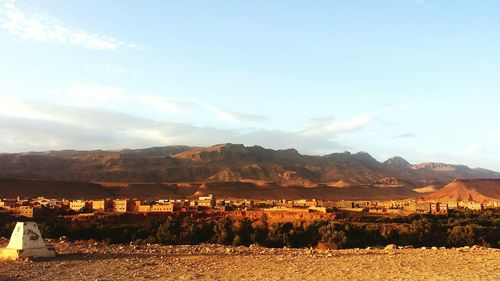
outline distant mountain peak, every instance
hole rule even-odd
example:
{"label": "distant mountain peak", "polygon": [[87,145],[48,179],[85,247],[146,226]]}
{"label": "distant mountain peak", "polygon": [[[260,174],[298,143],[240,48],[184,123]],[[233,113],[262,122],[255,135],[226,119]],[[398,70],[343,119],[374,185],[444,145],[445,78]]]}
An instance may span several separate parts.
{"label": "distant mountain peak", "polygon": [[222,144],[218,144],[208,147],[208,149],[236,149],[234,148],[240,149],[246,147],[242,144],[224,143]]}
{"label": "distant mountain peak", "polygon": [[276,150],[279,152],[292,155],[301,155],[297,150],[293,148],[288,148],[290,149]]}
{"label": "distant mountain peak", "polygon": [[409,162],[403,158],[399,156],[396,156],[384,161],[384,165],[385,164],[397,167],[402,167],[406,168],[412,165]]}
{"label": "distant mountain peak", "polygon": [[236,144],[226,143],[224,144],[218,144],[213,146],[207,147],[197,147],[189,150],[183,151],[177,154],[173,155],[174,158],[179,158],[188,159],[196,161],[204,161],[208,160],[211,161],[224,158],[230,155],[239,154],[247,154],[247,148],[242,144]]}
{"label": "distant mountain peak", "polygon": [[90,151],[56,151],[44,153],[18,154],[0,154],[0,178],[60,180],[76,181],[113,182],[180,182],[243,181],[247,180],[273,182],[285,185],[329,185],[336,182],[343,181],[353,184],[374,184],[382,179],[385,184],[401,183],[406,186],[419,187],[423,185],[446,183],[455,178],[475,179],[482,178],[500,178],[500,173],[482,169],[473,170],[465,166],[434,163],[426,163],[413,166],[401,157],[394,157],[381,163],[365,152],[340,152],[322,156],[301,155],[296,149],[275,150],[257,146],[245,146],[241,144],[224,143],[208,147],[173,146],[107,151],[98,150]]}
{"label": "distant mountain peak", "polygon": [[380,163],[368,153],[366,152],[360,152],[354,153],[354,154],[348,151],[344,151],[346,152],[328,154],[324,156],[325,158],[337,163],[355,164],[370,165],[370,166],[379,165]]}

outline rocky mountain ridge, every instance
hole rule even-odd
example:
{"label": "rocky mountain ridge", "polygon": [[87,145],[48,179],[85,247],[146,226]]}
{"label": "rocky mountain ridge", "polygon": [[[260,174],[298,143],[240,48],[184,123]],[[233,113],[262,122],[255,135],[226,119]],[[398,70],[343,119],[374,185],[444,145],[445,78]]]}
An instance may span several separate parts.
{"label": "rocky mountain ridge", "polygon": [[171,146],[132,150],[128,149],[115,151],[76,151],[72,150],[7,154],[0,154],[0,178],[9,179],[71,181],[90,182],[138,182],[161,183],[192,182],[219,182],[262,181],[285,186],[300,186],[304,187],[325,186],[334,186],[336,182],[358,185],[374,184],[387,181],[390,177],[392,183],[403,182],[405,186],[420,187],[431,184],[445,184],[454,179],[471,179],[500,178],[500,173],[483,169],[472,169],[466,166],[435,163],[426,163],[413,165],[400,157],[395,157],[381,163],[365,152],[352,153],[347,152],[318,156],[301,155],[295,149],[279,150],[268,149],[258,146],[246,146],[239,144],[222,144],[209,147]]}

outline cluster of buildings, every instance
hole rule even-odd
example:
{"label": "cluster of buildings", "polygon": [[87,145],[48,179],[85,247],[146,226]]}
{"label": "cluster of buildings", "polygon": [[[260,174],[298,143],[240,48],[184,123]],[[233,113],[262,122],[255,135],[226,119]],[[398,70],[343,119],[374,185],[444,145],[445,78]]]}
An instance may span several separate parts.
{"label": "cluster of buildings", "polygon": [[220,211],[227,211],[258,210],[266,212],[309,213],[329,213],[349,211],[373,214],[394,214],[405,215],[417,213],[426,214],[445,214],[452,209],[459,209],[480,210],[499,207],[499,202],[478,203],[474,202],[419,202],[412,200],[368,201],[340,201],[308,200],[304,199],[298,200],[251,200],[247,199],[237,200],[217,199],[212,195],[201,196],[196,199],[170,199],[150,201],[123,199],[81,200],[49,199],[41,197],[37,198],[8,200],[0,200],[0,212],[7,212],[26,217],[34,217],[46,211],[60,210],[69,214],[74,213],[164,213],[215,210]]}
{"label": "cluster of buildings", "polygon": [[487,209],[494,209],[500,207],[500,201],[491,201],[483,203],[468,201],[454,201],[442,202],[428,201],[406,200],[391,200],[389,201],[339,201],[333,202],[334,206],[342,210],[363,212],[375,214],[397,214],[401,215],[418,214],[447,214],[449,210],[459,210],[457,209],[480,211]]}
{"label": "cluster of buildings", "polygon": [[35,217],[48,210],[62,210],[69,214],[76,213],[80,214],[91,213],[167,213],[211,210],[220,211],[249,210],[256,209],[270,211],[307,212],[319,212],[326,213],[332,211],[323,206],[323,201],[317,200],[252,200],[246,199],[236,200],[218,199],[213,195],[201,196],[196,199],[168,199],[153,201],[148,201],[128,199],[75,200],[38,198],[20,199],[21,198],[0,200],[0,212],[6,212],[25,217]]}
{"label": "cluster of buildings", "polygon": [[20,216],[31,217],[35,217],[48,210],[62,210],[69,214],[74,213],[117,213],[140,212],[146,213],[153,212],[163,213],[173,212],[189,205],[187,200],[163,200],[152,202],[147,202],[139,200],[123,199],[84,200],[62,200],[39,198],[22,200],[0,200],[0,207],[5,212],[9,212]]}

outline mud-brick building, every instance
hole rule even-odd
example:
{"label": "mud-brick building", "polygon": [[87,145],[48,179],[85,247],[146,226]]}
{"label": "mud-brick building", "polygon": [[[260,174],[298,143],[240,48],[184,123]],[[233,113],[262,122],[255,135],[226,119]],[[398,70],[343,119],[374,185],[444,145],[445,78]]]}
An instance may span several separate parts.
{"label": "mud-brick building", "polygon": [[95,212],[107,212],[112,211],[113,207],[113,203],[111,200],[105,199],[107,200],[93,200],[92,203],[92,211]]}
{"label": "mud-brick building", "polygon": [[129,199],[124,199],[122,200],[113,200],[113,211],[116,212],[122,213],[127,212],[134,212],[135,210],[136,205],[134,201]]}

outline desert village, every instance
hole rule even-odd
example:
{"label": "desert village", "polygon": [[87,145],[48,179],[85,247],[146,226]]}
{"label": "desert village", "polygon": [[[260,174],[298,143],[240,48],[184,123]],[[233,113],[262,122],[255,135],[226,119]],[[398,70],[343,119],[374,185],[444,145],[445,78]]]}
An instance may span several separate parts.
{"label": "desert village", "polygon": [[487,209],[499,208],[500,201],[475,202],[471,201],[450,201],[446,202],[426,201],[419,201],[414,199],[381,201],[365,201],[361,200],[353,201],[346,200],[336,201],[328,201],[316,199],[284,200],[217,199],[214,195],[210,194],[206,196],[201,196],[196,199],[165,199],[154,201],[146,201],[131,199],[72,200],[60,199],[51,199],[42,197],[21,199],[23,198],[0,200],[0,212],[28,218],[35,218],[41,214],[59,210],[64,211],[69,215],[77,215],[86,216],[94,214],[110,213],[167,213],[190,212],[239,212],[244,211],[250,214],[254,212],[274,214],[298,214],[298,218],[314,218],[313,214],[329,214],[332,218],[343,212],[357,213],[365,215],[400,215],[423,214],[446,214],[450,210],[458,209],[480,211]]}

